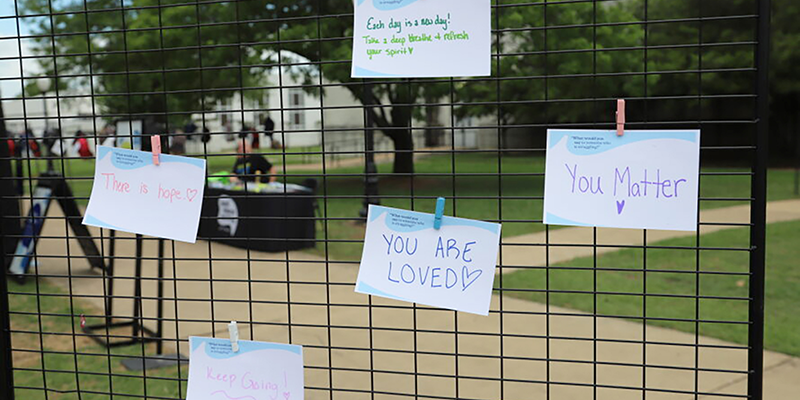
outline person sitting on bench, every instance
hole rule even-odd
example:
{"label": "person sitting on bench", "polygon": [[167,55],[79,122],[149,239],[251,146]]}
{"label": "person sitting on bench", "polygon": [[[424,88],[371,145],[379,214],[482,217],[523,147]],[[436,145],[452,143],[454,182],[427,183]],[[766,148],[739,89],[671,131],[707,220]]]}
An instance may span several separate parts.
{"label": "person sitting on bench", "polygon": [[[266,158],[259,154],[252,154],[252,146],[248,143],[239,143],[237,159],[231,171],[237,176],[231,177],[231,181],[236,182],[241,181],[254,182],[258,177],[260,182],[274,182],[276,179],[275,172],[275,168]],[[267,175],[266,180],[259,175]]]}

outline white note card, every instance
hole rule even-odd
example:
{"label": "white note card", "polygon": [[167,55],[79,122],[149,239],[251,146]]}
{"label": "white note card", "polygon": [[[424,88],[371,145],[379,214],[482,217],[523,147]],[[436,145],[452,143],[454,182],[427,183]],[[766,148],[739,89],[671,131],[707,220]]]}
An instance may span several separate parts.
{"label": "white note card", "polygon": [[433,229],[434,215],[380,206],[370,205],[363,251],[355,292],[488,316],[501,230],[501,224],[444,216],[439,230]]}
{"label": "white note card", "polygon": [[438,77],[487,76],[491,74],[491,17],[490,0],[355,0],[355,10],[352,67],[351,77],[359,78],[398,77]]}
{"label": "white note card", "polygon": [[616,131],[598,130],[548,130],[544,201],[544,224],[689,231],[697,231],[700,130],[626,130],[623,136],[617,136]]}
{"label": "white note card", "polygon": [[202,159],[161,154],[159,166],[154,165],[152,153],[104,146],[98,146],[96,150],[96,160],[93,187],[83,221],[87,225],[193,243],[196,241],[206,176],[206,162]]}
{"label": "white note card", "polygon": [[238,340],[239,352],[233,352],[230,340],[198,337],[190,337],[190,362],[187,395],[188,400],[302,400],[304,396],[303,357],[302,346],[252,341]]}

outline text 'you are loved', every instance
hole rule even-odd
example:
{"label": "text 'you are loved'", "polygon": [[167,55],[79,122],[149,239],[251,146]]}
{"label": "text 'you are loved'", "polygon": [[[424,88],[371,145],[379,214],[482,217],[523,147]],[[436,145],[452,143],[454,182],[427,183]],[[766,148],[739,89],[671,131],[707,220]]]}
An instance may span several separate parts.
{"label": "text 'you are loved'", "polygon": [[444,216],[440,230],[433,227],[434,215],[371,205],[369,213],[365,243],[356,288],[357,292],[411,302],[484,315],[488,314],[497,255],[501,225]]}

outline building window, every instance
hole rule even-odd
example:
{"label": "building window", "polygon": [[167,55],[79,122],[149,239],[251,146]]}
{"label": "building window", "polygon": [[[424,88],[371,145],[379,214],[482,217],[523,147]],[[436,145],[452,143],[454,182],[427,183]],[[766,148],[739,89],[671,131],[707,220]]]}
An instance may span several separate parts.
{"label": "building window", "polygon": [[300,89],[289,89],[289,101],[288,110],[290,123],[294,129],[305,129],[305,110],[296,110],[304,107],[304,92]]}

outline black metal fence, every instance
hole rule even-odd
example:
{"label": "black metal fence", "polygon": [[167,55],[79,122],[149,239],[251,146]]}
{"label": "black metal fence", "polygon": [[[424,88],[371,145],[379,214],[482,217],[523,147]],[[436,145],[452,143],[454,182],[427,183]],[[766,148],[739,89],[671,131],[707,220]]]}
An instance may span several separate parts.
{"label": "black metal fence", "polygon": [[[16,0],[0,14],[3,122],[2,165],[3,255],[11,263],[20,242],[35,242],[27,275],[11,274],[0,285],[0,398],[13,399],[185,398],[187,368],[176,354],[187,355],[187,336],[226,336],[230,319],[243,325],[243,338],[305,345],[306,398],[554,399],[589,398],[762,398],[769,0],[492,1],[493,75],[487,78],[355,80],[349,78],[353,9],[348,1]],[[701,128],[703,136],[699,232],[688,237],[671,237],[639,230],[632,241],[605,229],[562,228],[542,225],[544,130],[551,127],[613,128],[615,99],[627,98],[629,128]],[[221,193],[210,187],[203,201],[216,207],[201,218],[201,240],[193,245],[92,228],[82,233],[79,216],[92,188],[93,160],[78,153],[82,137],[90,143],[149,148],[148,134],[168,136],[165,149],[207,159],[210,173],[228,174],[239,144],[260,138],[260,151],[278,167],[278,181],[305,186],[311,194],[280,192],[269,206],[276,213],[224,215]],[[503,223],[503,235],[490,317],[482,317],[353,294],[363,235],[363,210],[369,202],[431,212],[437,196],[448,198],[447,214]],[[717,219],[714,211],[744,206],[743,219]],[[706,236],[722,230],[737,233],[722,241]],[[28,213],[50,198],[40,219]],[[255,202],[252,191],[227,197]],[[23,227],[43,223],[41,232]]]}

